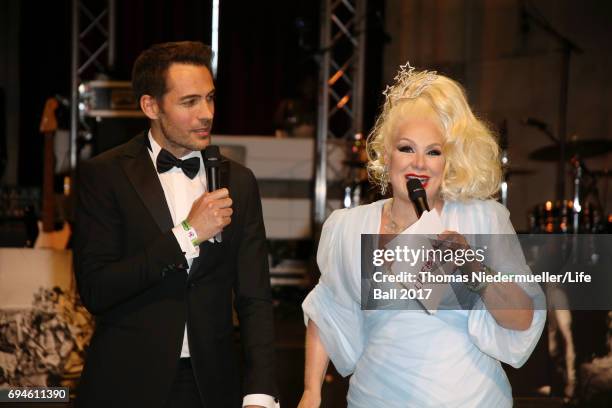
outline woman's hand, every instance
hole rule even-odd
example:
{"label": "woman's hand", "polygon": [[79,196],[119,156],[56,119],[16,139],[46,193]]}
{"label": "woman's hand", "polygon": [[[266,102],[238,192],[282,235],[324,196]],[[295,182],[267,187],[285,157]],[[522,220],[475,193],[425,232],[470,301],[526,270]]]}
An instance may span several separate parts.
{"label": "woman's hand", "polygon": [[329,359],[318,333],[318,328],[314,321],[310,319],[307,326],[306,337],[304,388],[304,392],[301,400],[298,406],[300,408],[319,408],[321,401],[321,390],[325,374],[327,370]]}
{"label": "woman's hand", "polygon": [[305,390],[299,403],[297,408],[319,408],[321,403],[321,396],[320,392],[309,390]]}
{"label": "woman's hand", "polygon": [[[533,303],[531,299],[520,286],[511,282],[505,282],[503,283],[491,283],[478,292],[480,295],[488,310],[499,325],[505,328],[513,330],[526,330],[530,328],[533,318]],[[459,249],[466,250],[471,248],[464,236],[454,231],[448,231],[448,230],[438,235],[439,243],[438,249],[450,249],[454,251]],[[470,263],[466,261],[464,265],[455,264],[459,267],[463,274],[470,274],[473,272],[483,271],[486,267],[483,263],[475,261]],[[513,271],[505,271],[504,272],[510,273]],[[492,271],[494,274],[498,271]]]}
{"label": "woman's hand", "polygon": [[[443,250],[448,249],[455,251],[458,250],[463,250],[463,251],[471,249],[465,237],[457,232],[449,230],[446,230],[438,235],[438,246],[435,248]],[[473,272],[477,272],[482,271],[482,263],[475,261],[469,262],[463,258],[462,263],[455,262],[455,265],[460,269],[463,274],[471,274]]]}

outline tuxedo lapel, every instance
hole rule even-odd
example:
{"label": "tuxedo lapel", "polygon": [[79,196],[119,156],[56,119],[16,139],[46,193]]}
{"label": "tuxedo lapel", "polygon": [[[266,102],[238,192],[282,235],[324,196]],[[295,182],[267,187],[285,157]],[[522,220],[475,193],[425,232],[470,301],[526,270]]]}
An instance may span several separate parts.
{"label": "tuxedo lapel", "polygon": [[[147,134],[146,132],[128,141],[123,159],[120,161],[122,168],[133,187],[154,219],[156,223],[162,232],[168,231],[174,227],[170,211],[158,176],[147,147]],[[200,256],[195,258],[191,267],[188,279],[192,280],[199,277],[206,270],[200,266],[214,261],[224,252],[222,247],[230,244],[226,242],[231,239],[234,224],[230,224],[223,232],[223,243],[212,243],[205,241],[200,246]],[[231,188],[229,184],[229,163],[224,160],[220,171],[221,185]]]}
{"label": "tuxedo lapel", "polygon": [[146,207],[149,211],[162,232],[168,231],[173,228],[173,224],[171,214],[160,182],[145,143],[145,134],[141,134],[130,141],[127,147],[125,157],[121,162],[124,172]]}

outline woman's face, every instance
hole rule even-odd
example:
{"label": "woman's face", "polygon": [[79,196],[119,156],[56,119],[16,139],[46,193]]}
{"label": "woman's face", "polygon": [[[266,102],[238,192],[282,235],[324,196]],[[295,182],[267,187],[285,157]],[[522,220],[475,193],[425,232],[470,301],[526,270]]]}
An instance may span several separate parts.
{"label": "woman's face", "polygon": [[418,178],[422,183],[426,191],[429,204],[431,209],[439,195],[445,163],[445,159],[442,152],[444,138],[437,124],[431,119],[410,118],[399,122],[390,136],[392,138],[387,148],[386,161],[390,175],[390,180],[393,190],[393,194],[396,199],[408,200],[408,194],[406,184],[409,178]]}

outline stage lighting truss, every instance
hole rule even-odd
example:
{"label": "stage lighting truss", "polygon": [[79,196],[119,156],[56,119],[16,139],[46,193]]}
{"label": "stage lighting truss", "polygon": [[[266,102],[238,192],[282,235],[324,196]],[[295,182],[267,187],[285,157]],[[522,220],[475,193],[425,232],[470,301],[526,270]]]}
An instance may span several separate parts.
{"label": "stage lighting truss", "polygon": [[71,5],[72,22],[71,45],[71,86],[70,109],[71,114],[70,133],[70,168],[75,170],[77,162],[77,141],[80,128],[84,128],[84,133],[88,132],[87,125],[84,120],[84,111],[82,103],[79,99],[79,88],[86,77],[90,79],[96,74],[101,74],[105,73],[114,66],[116,53],[115,46],[115,0],[72,0]]}
{"label": "stage lighting truss", "polygon": [[365,53],[367,0],[323,0],[321,14],[319,94],[316,154],[315,195],[315,231],[319,229],[331,209],[327,197],[327,149],[328,139],[344,139],[348,144],[363,132],[362,126],[363,92]]}

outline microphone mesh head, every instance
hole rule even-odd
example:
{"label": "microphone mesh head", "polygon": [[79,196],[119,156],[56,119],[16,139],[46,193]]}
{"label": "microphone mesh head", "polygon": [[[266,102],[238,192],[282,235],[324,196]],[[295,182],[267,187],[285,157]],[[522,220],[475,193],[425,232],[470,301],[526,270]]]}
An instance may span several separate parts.
{"label": "microphone mesh head", "polygon": [[219,147],[215,145],[210,145],[205,148],[204,153],[204,160],[209,161],[220,161],[221,159],[220,150],[219,152]]}
{"label": "microphone mesh head", "polygon": [[424,189],[420,180],[415,178],[409,178],[407,182],[407,188],[409,195],[410,199],[414,200],[418,198],[421,198],[426,197],[426,192]]}

